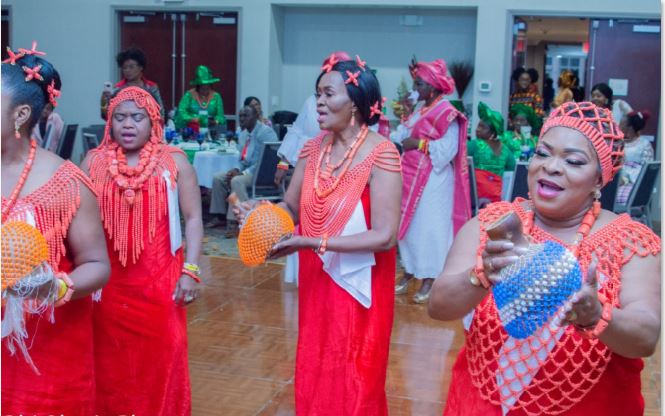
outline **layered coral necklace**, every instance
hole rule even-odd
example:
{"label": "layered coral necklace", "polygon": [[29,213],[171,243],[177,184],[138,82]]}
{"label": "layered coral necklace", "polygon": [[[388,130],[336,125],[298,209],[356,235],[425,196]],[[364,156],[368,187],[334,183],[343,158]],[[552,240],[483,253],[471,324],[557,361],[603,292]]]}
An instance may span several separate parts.
{"label": "layered coral necklace", "polygon": [[35,140],[31,138],[28,158],[19,177],[19,179],[9,198],[2,208],[1,219],[3,225],[7,219],[8,215],[11,211],[16,203],[19,195],[24,186],[35,159],[37,145]]}
{"label": "layered coral necklace", "polygon": [[[569,248],[569,249],[576,258],[579,258],[579,247],[584,238],[586,238],[598,217],[601,210],[601,205],[598,200],[594,200],[591,207],[584,216],[581,224],[576,233],[573,243]],[[535,212],[533,200],[529,200],[528,204],[527,213],[528,214],[525,220],[524,227],[524,235],[530,235],[534,226]]]}
{"label": "layered coral necklace", "polygon": [[108,170],[114,183],[122,190],[122,195],[131,207],[136,197],[136,192],[141,190],[144,184],[152,175],[159,160],[157,156],[160,147],[148,141],[140,151],[138,164],[133,167],[128,166],[126,156],[123,148],[116,143],[112,143],[106,153],[108,166]]}
{"label": "layered coral necklace", "polygon": [[[345,174],[348,170],[358,150],[364,142],[368,134],[368,127],[363,125],[355,139],[345,152],[340,161],[334,164],[331,163],[331,156],[333,141],[334,140],[330,139],[323,152],[320,153],[317,163],[314,178],[314,188],[317,195],[322,198],[329,196],[337,187]],[[333,172],[341,168],[341,170],[332,184],[324,189],[320,189],[319,183],[331,179]]]}

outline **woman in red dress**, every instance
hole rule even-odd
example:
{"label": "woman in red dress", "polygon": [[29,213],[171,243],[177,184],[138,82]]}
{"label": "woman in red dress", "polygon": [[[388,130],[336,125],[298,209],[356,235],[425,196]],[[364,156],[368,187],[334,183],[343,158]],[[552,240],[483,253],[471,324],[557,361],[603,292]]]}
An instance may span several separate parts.
{"label": "woman in red dress", "polygon": [[[163,144],[159,106],[149,92],[137,87],[129,87],[120,91],[111,101],[104,139],[100,147],[90,152],[82,165],[88,169],[99,198],[99,206],[106,232],[112,271],[110,280],[94,310],[95,337],[95,364],[97,389],[96,412],[101,415],[133,414],[140,415],[188,415],[192,412],[187,353],[186,306],[198,297],[198,262],[203,234],[199,188],[194,170],[181,150]],[[186,261],[183,266],[182,233],[180,229],[180,208],[185,218]]]}
{"label": "woman in red dress", "polygon": [[[443,320],[464,319],[466,341],[453,368],[453,374],[444,415],[603,415],[630,416],[644,414],[644,403],[640,389],[640,372],[643,367],[642,358],[653,354],[660,334],[660,240],[650,229],[627,216],[600,209],[600,191],[621,168],[623,157],[623,135],[607,110],[586,102],[561,104],[548,118],[529,166],[528,181],[531,199],[491,204],[465,225],[456,238],[444,270],[434,284],[429,310],[431,317]],[[586,276],[581,289],[571,297],[560,312],[530,336],[518,339],[510,336],[502,326],[493,293],[486,289],[497,282],[499,270],[517,261],[510,240],[488,240],[486,228],[511,210],[521,218],[524,232],[535,243],[554,241],[566,246],[577,259]]]}
{"label": "woman in red dress", "polygon": [[367,128],[379,120],[382,102],[378,81],[363,61],[340,61],[331,58],[316,82],[318,121],[323,133],[306,143],[296,166],[293,178],[282,205],[300,225],[302,234],[275,245],[272,257],[279,257],[299,250],[299,330],[295,376],[296,411],[297,415],[387,415],[385,384],[394,301],[395,248],[401,201],[401,180],[399,154],[393,144]]}
{"label": "woman in red dress", "polygon": [[2,63],[2,223],[9,221],[23,221],[35,226],[46,238],[49,250],[49,264],[54,271],[64,274],[63,280],[69,289],[56,307],[52,319],[49,311],[38,315],[28,315],[25,322],[27,337],[24,341],[35,368],[30,365],[21,353],[12,354],[7,346],[10,338],[3,338],[2,353],[2,414],[47,415],[58,414],[88,416],[94,413],[94,374],[91,293],[105,285],[109,274],[109,266],[103,232],[95,199],[89,180],[75,165],[37,146],[30,134],[46,103],[57,105],[60,83],[58,74],[34,44],[31,50],[10,51],[10,58]]}

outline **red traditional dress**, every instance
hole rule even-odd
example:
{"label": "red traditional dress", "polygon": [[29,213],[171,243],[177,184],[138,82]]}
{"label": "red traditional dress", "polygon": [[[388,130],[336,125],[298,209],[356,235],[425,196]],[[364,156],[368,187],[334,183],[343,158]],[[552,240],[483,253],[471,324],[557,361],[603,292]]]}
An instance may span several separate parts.
{"label": "red traditional dress", "polygon": [[[540,333],[540,340],[532,335],[518,348],[502,327],[493,297],[490,293],[465,320],[466,341],[453,368],[453,374],[444,415],[484,416],[497,415],[610,415],[622,416],[643,415],[644,403],[641,393],[640,372],[643,367],[642,359],[629,359],[612,352],[601,341],[585,339],[571,326],[563,328],[545,327]],[[624,214],[583,239],[579,246],[579,262],[587,268],[593,256],[598,260],[599,290],[614,307],[620,308],[621,269],[635,255],[643,257],[660,253],[660,239],[651,230]],[[515,210],[524,223],[529,215],[523,205],[523,199],[519,198],[513,203],[501,202],[490,205],[480,212],[481,242],[486,235],[485,228],[510,210]],[[552,240],[563,243],[533,224],[530,235],[536,243]]]}
{"label": "red traditional dress", "polygon": [[123,100],[134,99],[139,106],[147,109],[152,121],[153,130],[149,144],[154,151],[149,158],[154,162],[151,169],[146,168],[149,176],[137,190],[120,186],[114,178],[114,154],[118,152],[117,145],[110,140],[108,121],[105,142],[92,152],[89,165],[91,179],[97,191],[100,209],[106,233],[111,265],[110,279],[94,309],[95,370],[97,387],[96,412],[100,415],[189,415],[191,411],[191,398],[187,354],[186,309],[175,304],[172,296],[183,267],[183,255],[177,199],[177,168],[172,153],[180,150],[161,144],[161,127],[158,109],[148,94],[137,88],[130,87],[121,91],[111,104],[108,114],[112,115],[114,106]]}
{"label": "red traditional dress", "polygon": [[[310,416],[323,415],[355,415],[370,416],[388,414],[385,386],[390,337],[393,320],[395,262],[395,248],[384,252],[372,253],[374,264],[371,268],[371,277],[368,289],[369,302],[365,297],[361,305],[359,294],[339,280],[334,280],[325,270],[321,257],[310,250],[300,250],[299,255],[299,335],[297,349],[295,382],[297,414]],[[327,191],[334,188],[330,195],[320,196],[315,187],[315,177],[322,150],[323,134],[305,144],[300,157],[307,158],[301,197],[300,214],[300,226],[304,236],[319,237],[326,233],[330,236],[340,236],[354,214],[364,218],[364,227],[371,229],[369,179],[373,167],[396,172],[400,171],[399,156],[393,144],[386,140],[377,145],[365,159],[342,175],[338,186],[334,187],[335,178],[319,179],[319,190]]]}
{"label": "red traditional dress", "polygon": [[[11,355],[3,342],[2,353],[2,414],[45,415],[58,414],[88,416],[93,414],[95,389],[92,332],[92,301],[89,296],[68,302],[54,311],[54,323],[49,322],[47,314],[26,317],[26,327],[29,337],[26,341],[30,355],[40,374],[36,374],[32,368],[19,353]],[[49,250],[49,264],[56,271],[68,273],[73,270],[73,262],[67,250],[65,239],[70,225],[79,207],[81,186],[93,188],[85,174],[67,160],[56,171],[48,182],[18,200],[9,214],[8,221],[15,220],[23,221],[35,226],[47,239]],[[3,210],[8,201],[3,196],[2,201]]]}

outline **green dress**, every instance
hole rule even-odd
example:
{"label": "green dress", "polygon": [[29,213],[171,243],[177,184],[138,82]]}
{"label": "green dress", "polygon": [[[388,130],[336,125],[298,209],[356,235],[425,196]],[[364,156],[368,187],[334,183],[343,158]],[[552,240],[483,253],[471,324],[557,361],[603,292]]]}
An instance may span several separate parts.
{"label": "green dress", "polygon": [[474,163],[474,168],[491,172],[501,177],[506,170],[515,170],[515,159],[510,149],[506,145],[502,145],[501,149],[501,153],[497,156],[487,142],[481,139],[475,139],[467,142],[467,148],[468,156],[472,156]]}
{"label": "green dress", "polygon": [[527,139],[523,138],[521,135],[515,136],[514,132],[510,131],[506,131],[501,140],[506,146],[513,154],[515,160],[520,160],[522,155],[522,146],[525,145],[529,147],[529,156],[533,155],[536,145],[536,137],[532,136]]}
{"label": "green dress", "polygon": [[[192,120],[199,119],[201,127],[207,127],[208,122],[208,118],[213,118],[218,125],[225,125],[226,121],[224,114],[223,102],[220,94],[216,92],[211,92],[212,97],[209,103],[204,106],[197,99],[198,95],[195,89],[190,89],[185,94],[180,101],[175,119],[176,128],[184,128]],[[207,111],[207,118],[205,113]]]}

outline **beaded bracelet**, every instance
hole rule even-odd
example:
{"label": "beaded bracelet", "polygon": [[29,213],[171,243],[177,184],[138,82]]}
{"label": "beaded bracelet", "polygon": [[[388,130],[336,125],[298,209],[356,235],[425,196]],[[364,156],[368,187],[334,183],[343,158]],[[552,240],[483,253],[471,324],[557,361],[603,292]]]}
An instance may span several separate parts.
{"label": "beaded bracelet", "polygon": [[603,294],[598,293],[598,298],[602,306],[602,311],[601,316],[598,322],[591,328],[582,328],[576,325],[575,327],[582,337],[588,339],[598,339],[600,335],[604,332],[612,318],[612,312],[613,306]]}
{"label": "beaded bracelet", "polygon": [[328,238],[328,234],[324,233],[322,237],[318,247],[315,251],[317,254],[322,255],[325,253],[327,246]]}
{"label": "beaded bracelet", "polygon": [[187,270],[197,275],[198,277],[200,274],[200,269],[198,265],[191,263],[187,263],[187,262],[183,264],[183,269]]}
{"label": "beaded bracelet", "polygon": [[289,164],[283,161],[281,161],[277,164],[276,168],[280,170],[288,170],[289,168]]}
{"label": "beaded bracelet", "polygon": [[58,279],[59,286],[57,297],[55,300],[54,306],[57,307],[61,306],[70,301],[72,296],[74,292],[74,284],[67,274],[62,272],[55,274]]}
{"label": "beaded bracelet", "polygon": [[198,283],[201,283],[201,280],[199,276],[193,272],[184,268],[183,267],[182,274],[185,275],[186,275],[191,278]]}

